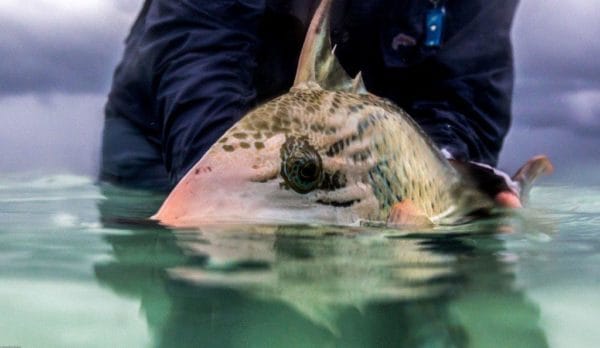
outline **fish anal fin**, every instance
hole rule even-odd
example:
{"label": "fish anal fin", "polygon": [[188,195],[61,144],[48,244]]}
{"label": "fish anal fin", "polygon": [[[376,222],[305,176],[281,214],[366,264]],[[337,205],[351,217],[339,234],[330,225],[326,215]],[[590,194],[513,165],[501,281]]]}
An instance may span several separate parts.
{"label": "fish anal fin", "polygon": [[405,199],[403,201],[395,203],[390,210],[387,222],[387,225],[391,227],[428,227],[433,226],[432,221],[409,199]]}
{"label": "fish anal fin", "polygon": [[513,176],[512,180],[518,183],[520,187],[522,199],[526,198],[535,180],[542,175],[549,175],[554,171],[554,167],[547,156],[543,155],[537,155],[528,160]]}

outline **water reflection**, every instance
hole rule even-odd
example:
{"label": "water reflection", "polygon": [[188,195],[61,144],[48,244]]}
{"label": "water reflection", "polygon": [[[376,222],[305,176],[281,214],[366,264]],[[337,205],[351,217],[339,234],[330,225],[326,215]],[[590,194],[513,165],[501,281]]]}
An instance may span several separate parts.
{"label": "water reflection", "polygon": [[[504,224],[484,224],[449,235],[409,234],[370,228],[346,228],[299,226],[206,226],[197,230],[171,230],[146,224],[138,224],[139,220],[110,216],[111,211],[124,211],[111,206],[123,203],[123,192],[113,198],[108,191],[109,199],[102,202],[103,222],[118,231],[129,229],[130,234],[116,233],[103,236],[114,250],[115,261],[95,265],[95,273],[98,280],[120,294],[140,298],[142,310],[154,335],[155,345],[160,347],[193,346],[237,347],[381,347],[385,346],[432,347],[502,346],[547,347],[546,337],[538,325],[539,309],[515,283],[516,260],[506,251],[502,239],[494,232],[507,229]],[[133,205],[143,217],[138,205]]]}

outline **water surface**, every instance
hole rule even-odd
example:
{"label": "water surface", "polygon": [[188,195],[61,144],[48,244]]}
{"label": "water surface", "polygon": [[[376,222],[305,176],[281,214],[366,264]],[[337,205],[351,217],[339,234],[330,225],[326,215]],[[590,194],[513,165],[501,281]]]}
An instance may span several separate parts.
{"label": "water surface", "polygon": [[378,228],[345,228],[322,226],[205,226],[197,230],[170,230],[145,220],[160,204],[162,196],[95,185],[88,177],[54,176],[38,178],[0,178],[0,345],[34,347],[403,347],[600,347],[600,215],[600,187],[546,186],[534,189],[530,207],[518,216],[432,231],[401,231]]}

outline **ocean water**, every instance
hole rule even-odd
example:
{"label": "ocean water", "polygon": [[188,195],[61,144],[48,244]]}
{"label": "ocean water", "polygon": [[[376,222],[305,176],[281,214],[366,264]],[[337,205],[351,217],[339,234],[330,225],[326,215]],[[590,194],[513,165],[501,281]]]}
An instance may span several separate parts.
{"label": "ocean water", "polygon": [[164,197],[95,184],[91,178],[72,176],[0,178],[0,346],[47,347],[600,347],[600,187],[544,186],[534,188],[529,207],[515,216],[431,231],[401,231],[378,228],[344,228],[324,226],[206,226],[196,230],[171,230],[146,221]]}

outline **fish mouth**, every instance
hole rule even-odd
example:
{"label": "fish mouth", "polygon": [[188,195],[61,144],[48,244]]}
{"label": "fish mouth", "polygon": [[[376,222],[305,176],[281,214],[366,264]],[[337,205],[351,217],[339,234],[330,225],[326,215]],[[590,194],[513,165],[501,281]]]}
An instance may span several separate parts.
{"label": "fish mouth", "polygon": [[[350,224],[357,221],[356,207],[362,203],[369,187],[347,188],[340,172],[315,174],[312,164],[300,166],[298,170],[282,165],[282,151],[287,140],[282,134],[271,139],[260,153],[249,149],[241,149],[231,152],[211,151],[191,169],[171,193],[157,213],[152,218],[167,226],[186,228],[210,224],[306,224],[307,222],[319,224]],[[312,190],[304,190],[307,186],[298,187],[292,178],[292,173],[297,173],[299,178],[314,178],[320,187]],[[327,159],[322,165],[332,166]]]}
{"label": "fish mouth", "polygon": [[279,177],[263,181],[242,180],[238,177],[224,177],[219,178],[223,186],[215,185],[212,180],[207,177],[204,185],[196,179],[193,198],[189,194],[188,185],[183,186],[181,190],[175,190],[153,218],[168,226],[183,228],[195,227],[214,224],[304,224],[308,221],[321,224],[337,224],[340,217],[339,209],[334,204],[314,204],[320,200],[318,192],[299,194],[290,189],[285,187]]}

